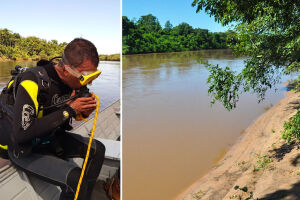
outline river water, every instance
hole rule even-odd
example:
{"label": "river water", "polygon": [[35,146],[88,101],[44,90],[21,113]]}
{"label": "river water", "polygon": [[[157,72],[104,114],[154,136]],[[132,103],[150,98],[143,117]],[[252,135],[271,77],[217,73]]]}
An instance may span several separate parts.
{"label": "river water", "polygon": [[[281,84],[277,84],[278,91],[271,90],[267,93],[265,101],[259,104],[255,95],[248,93],[241,96],[236,109],[229,112],[221,105],[217,103],[211,107],[206,81],[209,74],[203,65],[199,63],[199,58],[221,66],[231,66],[235,71],[239,71],[243,68],[245,58],[235,58],[229,50],[205,50],[194,52],[172,53],[123,56],[123,166],[123,200],[165,200],[174,198],[210,170],[213,166],[226,152],[251,123],[260,115],[285,96],[285,87]],[[282,81],[287,81],[290,77],[284,76]]]}
{"label": "river water", "polygon": [[[116,101],[120,99],[120,62],[101,61],[98,67],[102,72],[100,76],[94,81],[92,85],[88,87],[91,91],[98,95],[100,100],[100,110],[102,110],[110,105]],[[17,65],[24,67],[32,67],[36,65],[36,62],[0,62],[0,89],[4,87],[10,79],[10,70],[13,69]]]}

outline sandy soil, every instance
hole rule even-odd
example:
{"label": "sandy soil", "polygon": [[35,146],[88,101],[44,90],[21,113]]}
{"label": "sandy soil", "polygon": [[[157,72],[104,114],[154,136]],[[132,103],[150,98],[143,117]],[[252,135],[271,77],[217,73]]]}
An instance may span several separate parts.
{"label": "sandy soil", "polygon": [[[253,192],[253,199],[268,200],[274,199],[291,200],[300,199],[300,152],[299,154],[300,143],[293,143],[289,145],[282,139],[280,131],[283,129],[283,123],[295,114],[300,103],[300,94],[290,93],[276,105],[262,115],[247,129],[245,133],[216,166],[210,172],[195,183],[176,199],[182,199],[186,200],[193,199],[206,199],[210,200],[233,199],[247,199]],[[265,158],[270,160],[263,162],[265,165],[259,169],[257,161],[264,159],[257,156],[266,154]],[[234,189],[235,185],[241,188],[246,187],[247,192],[238,189]]]}

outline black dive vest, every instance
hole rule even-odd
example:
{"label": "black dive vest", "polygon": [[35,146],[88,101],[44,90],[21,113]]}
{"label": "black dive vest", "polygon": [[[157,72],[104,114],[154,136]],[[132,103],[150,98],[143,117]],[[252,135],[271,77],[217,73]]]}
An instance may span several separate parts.
{"label": "black dive vest", "polygon": [[[56,134],[66,130],[70,130],[73,128],[69,125],[70,119],[64,122],[49,132],[49,135],[35,138],[30,142],[19,144],[16,143],[12,132],[14,114],[13,112],[16,100],[16,95],[18,87],[22,79],[22,74],[24,73],[20,73],[11,79],[0,95],[0,117],[3,116],[0,119],[0,150],[4,148],[1,148],[6,145],[11,146],[10,149],[20,149],[21,154],[28,155],[31,151],[32,147],[46,142],[50,142],[50,144],[55,146],[55,142]],[[39,114],[47,115],[65,106],[65,103],[71,99],[70,96],[73,90],[67,91],[69,89],[61,89],[60,82],[51,77],[48,72],[46,64],[51,65],[55,63],[47,62],[42,66],[38,66],[33,68],[27,69],[26,72],[32,72],[36,78],[36,81],[38,85],[38,94],[37,99],[39,106],[37,110],[37,119],[43,116]],[[65,96],[64,98],[54,98],[57,94]],[[1,127],[1,124],[10,124],[10,126],[5,128]],[[6,129],[5,132],[1,130]],[[68,94],[63,92],[69,92]],[[73,116],[76,113],[72,113]],[[10,123],[3,122],[5,121]],[[71,112],[69,109],[69,113]]]}
{"label": "black dive vest", "polygon": [[[20,81],[22,77],[22,73],[21,73],[11,79],[6,87],[4,87],[0,95],[0,113],[2,110],[2,114],[7,115],[11,121],[13,118],[13,107],[15,103],[15,100],[17,89],[20,83]],[[33,72],[33,73],[36,77],[38,81],[38,96],[39,108],[38,113],[42,105],[43,106],[47,99],[48,98],[49,90],[52,81],[43,67],[39,66],[32,68],[26,70],[26,72]]]}
{"label": "black dive vest", "polygon": [[[12,77],[8,84],[4,87],[0,95],[0,153],[0,157],[7,158],[7,151],[8,145],[12,145],[15,148],[25,152],[31,152],[31,144],[23,145],[19,145],[15,144],[14,139],[11,134],[13,125],[13,109],[15,102],[16,93],[21,80],[23,72]],[[40,109],[45,103],[49,96],[49,90],[53,81],[48,75],[47,71],[41,66],[38,66],[33,68],[27,69],[26,72],[30,71],[35,75],[38,81],[38,99],[39,105],[38,114]]]}

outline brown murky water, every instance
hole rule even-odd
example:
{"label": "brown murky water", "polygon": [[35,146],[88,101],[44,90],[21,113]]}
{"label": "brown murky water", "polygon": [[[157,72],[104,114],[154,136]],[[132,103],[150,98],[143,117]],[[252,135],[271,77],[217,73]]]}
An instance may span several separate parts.
{"label": "brown murky water", "polygon": [[[102,72],[100,76],[95,80],[91,86],[87,86],[90,90],[98,95],[100,99],[100,111],[116,101],[120,99],[120,62],[101,61],[98,67]],[[10,70],[14,68],[17,64],[23,67],[32,67],[37,64],[34,62],[0,62],[0,89],[5,86],[10,79]]]}
{"label": "brown murky water", "polygon": [[[174,53],[123,56],[123,166],[123,200],[162,200],[173,199],[212,168],[215,163],[220,159],[250,124],[261,114],[265,112],[265,108],[275,104],[284,97],[283,85],[277,85],[278,91],[273,90],[268,93],[265,101],[258,104],[255,95],[247,94],[242,95],[238,104],[238,108],[230,112],[224,109],[222,105],[216,104],[211,108],[210,99],[207,92],[206,80],[209,74],[205,67],[196,61],[201,58],[215,64],[232,66],[238,72],[244,65],[244,58],[235,58],[230,51],[226,50],[204,50],[206,51]],[[282,81],[286,81],[289,77],[284,77]]]}

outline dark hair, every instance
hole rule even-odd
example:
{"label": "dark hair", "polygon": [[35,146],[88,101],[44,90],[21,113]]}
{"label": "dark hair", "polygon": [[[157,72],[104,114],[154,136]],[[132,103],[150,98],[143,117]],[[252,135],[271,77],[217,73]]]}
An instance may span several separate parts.
{"label": "dark hair", "polygon": [[68,64],[73,66],[76,67],[82,64],[84,60],[89,60],[97,67],[99,63],[99,56],[96,48],[93,43],[85,39],[81,38],[76,38],[70,42],[66,47],[64,51],[63,58],[63,62],[64,64]]}

